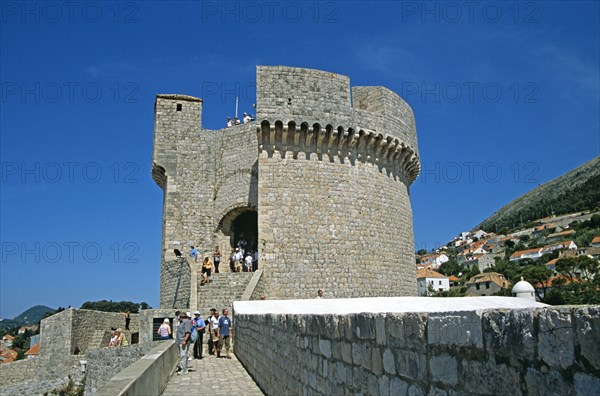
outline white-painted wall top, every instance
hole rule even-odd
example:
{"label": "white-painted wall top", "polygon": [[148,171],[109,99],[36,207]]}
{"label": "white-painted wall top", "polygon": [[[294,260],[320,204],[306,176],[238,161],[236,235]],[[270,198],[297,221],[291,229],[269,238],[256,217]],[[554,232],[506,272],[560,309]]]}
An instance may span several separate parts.
{"label": "white-painted wall top", "polygon": [[284,300],[238,301],[234,302],[234,310],[236,314],[346,314],[370,312],[374,313],[435,312],[451,312],[496,309],[543,308],[549,305],[529,300],[511,297],[501,297],[491,296],[489,297],[461,297],[449,298],[427,297],[383,297],[340,299],[318,299]]}

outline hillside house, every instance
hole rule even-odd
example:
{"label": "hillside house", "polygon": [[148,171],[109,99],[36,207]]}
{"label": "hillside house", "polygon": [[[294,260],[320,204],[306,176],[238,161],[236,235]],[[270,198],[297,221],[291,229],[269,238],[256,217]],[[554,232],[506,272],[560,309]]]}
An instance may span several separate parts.
{"label": "hillside house", "polygon": [[539,258],[542,257],[542,248],[535,248],[533,249],[528,249],[514,252],[511,256],[509,260],[512,262],[518,262],[524,259],[530,259],[534,260]]}
{"label": "hillside house", "polygon": [[479,274],[470,279],[466,284],[467,289],[466,294],[468,296],[489,296],[497,294],[504,288],[510,287],[510,283],[505,279],[503,275],[495,272],[484,273]]}
{"label": "hillside house", "polygon": [[435,291],[447,291],[450,287],[449,282],[449,278],[446,276],[430,269],[422,269],[417,271],[417,278],[418,290],[419,296],[428,296],[428,289],[431,287]]}

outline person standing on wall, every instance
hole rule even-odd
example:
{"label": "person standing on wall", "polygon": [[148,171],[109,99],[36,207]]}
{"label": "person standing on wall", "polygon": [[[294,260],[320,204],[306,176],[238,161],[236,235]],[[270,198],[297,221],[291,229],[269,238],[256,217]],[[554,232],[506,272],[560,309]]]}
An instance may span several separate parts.
{"label": "person standing on wall", "polygon": [[220,250],[219,245],[216,245],[215,250],[213,253],[214,273],[219,273],[219,266],[221,259],[221,254]]}

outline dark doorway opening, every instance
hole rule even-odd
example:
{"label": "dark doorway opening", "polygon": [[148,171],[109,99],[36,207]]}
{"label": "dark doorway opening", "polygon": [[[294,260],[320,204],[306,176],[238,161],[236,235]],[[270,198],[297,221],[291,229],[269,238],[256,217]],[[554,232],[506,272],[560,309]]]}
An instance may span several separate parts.
{"label": "dark doorway opening", "polygon": [[236,217],[233,222],[233,247],[238,247],[238,243],[243,239],[246,243],[246,248],[248,249],[255,250],[258,242],[258,217],[256,211],[245,211]]}

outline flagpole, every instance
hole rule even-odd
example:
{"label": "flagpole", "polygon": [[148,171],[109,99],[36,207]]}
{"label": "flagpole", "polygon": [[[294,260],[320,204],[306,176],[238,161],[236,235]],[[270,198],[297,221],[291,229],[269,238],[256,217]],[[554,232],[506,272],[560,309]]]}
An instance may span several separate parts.
{"label": "flagpole", "polygon": [[235,117],[238,117],[238,96],[236,96],[236,102],[235,113]]}

